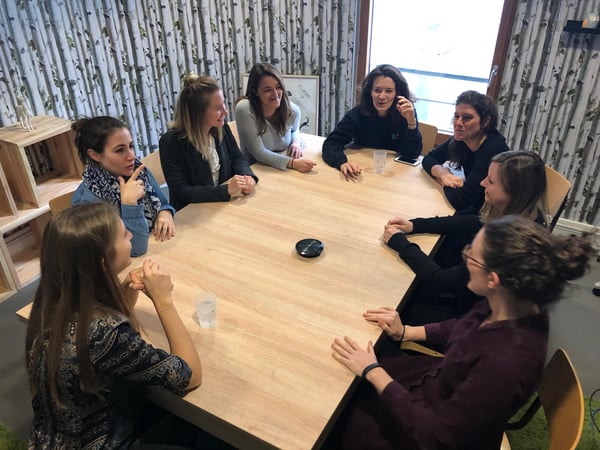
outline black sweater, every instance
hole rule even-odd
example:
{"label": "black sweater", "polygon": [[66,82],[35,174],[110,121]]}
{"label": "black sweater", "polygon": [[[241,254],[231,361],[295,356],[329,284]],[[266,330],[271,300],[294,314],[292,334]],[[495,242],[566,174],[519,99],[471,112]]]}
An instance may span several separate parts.
{"label": "black sweater", "polygon": [[475,152],[470,151],[463,142],[456,142],[452,138],[434,149],[422,160],[422,168],[430,175],[433,165],[442,165],[448,160],[449,146],[453,143],[462,147],[463,156],[462,166],[466,179],[464,184],[461,188],[443,187],[444,192],[450,204],[457,210],[470,209],[474,212],[479,211],[484,201],[484,188],[479,184],[487,175],[489,165],[492,158],[497,154],[509,150],[505,139],[496,129],[488,133],[486,139]]}
{"label": "black sweater", "polygon": [[361,113],[360,108],[357,106],[344,115],[342,119],[328,136],[324,142],[322,149],[322,156],[324,161],[331,166],[339,169],[341,165],[348,161],[343,151],[349,143],[357,147],[393,150],[405,157],[413,159],[419,156],[422,148],[422,138],[418,126],[414,130],[408,129],[407,121],[402,118],[397,124],[393,124],[389,117],[367,116]]}

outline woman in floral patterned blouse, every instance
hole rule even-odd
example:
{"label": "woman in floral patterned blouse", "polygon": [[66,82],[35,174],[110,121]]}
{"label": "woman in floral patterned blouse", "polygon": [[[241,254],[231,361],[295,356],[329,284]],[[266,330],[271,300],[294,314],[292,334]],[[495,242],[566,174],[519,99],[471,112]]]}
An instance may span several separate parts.
{"label": "woman in floral patterned blouse", "polygon": [[[34,299],[26,339],[26,358],[34,416],[30,438],[30,448],[79,448],[108,449],[126,447],[135,440],[142,413],[142,389],[146,386],[160,386],[180,394],[201,384],[202,372],[199,356],[172,302],[172,285],[170,277],[152,259],[146,259],[140,269],[129,273],[121,283],[116,275],[130,265],[131,236],[113,206],[102,202],[78,205],[60,213],[46,226],[41,251],[41,280]],[[140,289],[151,299],[169,342],[170,352],[155,348],[142,339],[133,311]]]}

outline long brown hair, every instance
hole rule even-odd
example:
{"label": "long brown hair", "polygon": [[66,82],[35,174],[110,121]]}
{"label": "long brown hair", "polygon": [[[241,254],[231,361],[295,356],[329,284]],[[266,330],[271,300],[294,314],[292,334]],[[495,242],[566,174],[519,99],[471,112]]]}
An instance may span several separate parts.
{"label": "long brown hair", "polygon": [[279,135],[284,136],[287,130],[287,121],[291,113],[288,95],[282,76],[278,69],[274,66],[268,63],[257,63],[252,67],[250,71],[245,95],[248,100],[257,119],[258,128],[261,135],[266,132],[266,121],[258,91],[259,85],[262,79],[267,76],[274,77],[281,87],[282,92],[280,105],[274,113],[273,118],[270,122],[272,123]]}
{"label": "long brown hair", "polygon": [[546,202],[546,195],[547,185],[545,163],[535,152],[518,150],[499,153],[493,157],[490,164],[494,163],[498,164],[498,179],[509,198],[508,205],[504,211],[500,211],[489,203],[485,202],[480,211],[481,220],[485,223],[495,218],[510,214],[525,217],[534,221],[540,216],[546,219],[548,210]]}
{"label": "long brown hair", "polygon": [[[174,118],[169,124],[169,127],[178,130],[182,138],[186,138],[205,158],[208,154],[209,140],[210,136],[204,134],[202,124],[204,120],[211,101],[211,96],[221,89],[216,81],[211,76],[200,76],[192,72],[184,76],[182,89],[177,100]],[[210,132],[219,143],[222,138],[222,130],[213,128]]]}
{"label": "long brown hair", "polygon": [[32,392],[36,390],[35,366],[40,363],[40,355],[47,342],[47,367],[49,387],[53,400],[59,405],[57,377],[64,340],[71,323],[76,322],[76,350],[82,389],[89,392],[98,390],[88,348],[88,333],[93,317],[103,310],[112,310],[126,315],[134,327],[139,327],[132,314],[132,307],[126,299],[113,266],[115,241],[119,218],[114,208],[106,202],[94,202],[78,205],[62,211],[53,218],[45,228],[40,255],[41,279],[35,294],[26,336],[26,362],[32,377],[30,381]]}

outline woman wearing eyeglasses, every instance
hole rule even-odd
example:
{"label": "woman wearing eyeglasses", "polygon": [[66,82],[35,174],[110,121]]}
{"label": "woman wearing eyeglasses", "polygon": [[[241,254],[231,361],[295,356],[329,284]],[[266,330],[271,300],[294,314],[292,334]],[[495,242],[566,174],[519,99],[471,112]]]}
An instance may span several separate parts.
{"label": "woman wearing eyeglasses", "polygon": [[505,138],[497,131],[498,115],[497,108],[491,98],[475,91],[467,91],[460,94],[457,99],[453,121],[454,135],[449,140],[432,150],[423,160],[422,165],[423,169],[439,183],[443,188],[444,193],[450,204],[458,211],[465,213],[475,213],[482,205],[484,201],[482,188],[480,183],[486,177],[487,169],[493,156],[509,150]]}
{"label": "woman wearing eyeglasses", "polygon": [[594,252],[589,236],[552,236],[547,229],[524,217],[506,216],[488,223],[477,234],[471,246],[465,253],[469,275],[468,288],[487,299],[477,304],[465,317],[421,326],[404,325],[393,308],[385,307],[366,311],[363,315],[366,320],[378,325],[394,341],[423,341],[443,348],[443,358],[400,353],[377,358],[370,341],[365,349],[349,337],[335,339],[332,345],[333,357],[356,375],[365,379],[334,429],[331,448],[354,449],[499,449],[504,428],[508,420],[527,400],[538,385],[544,365],[548,338],[548,317],[545,311],[546,305],[559,299],[567,282],[583,275]]}
{"label": "woman wearing eyeglasses", "polygon": [[[496,155],[489,166],[487,176],[481,182],[485,200],[479,215],[458,215],[443,217],[406,219],[401,217],[393,217],[384,227],[384,242],[399,253],[400,258],[409,266],[423,282],[411,297],[403,312],[403,318],[422,323],[434,320],[460,316],[470,309],[474,302],[482,298],[466,288],[469,277],[467,268],[460,257],[460,249],[473,238],[483,224],[495,218],[510,214],[522,216],[543,224],[546,217],[546,179],[545,164],[536,153],[525,151],[510,151]],[[407,234],[428,233],[445,235],[445,241],[435,258],[424,253],[417,244],[413,244],[407,238]]]}

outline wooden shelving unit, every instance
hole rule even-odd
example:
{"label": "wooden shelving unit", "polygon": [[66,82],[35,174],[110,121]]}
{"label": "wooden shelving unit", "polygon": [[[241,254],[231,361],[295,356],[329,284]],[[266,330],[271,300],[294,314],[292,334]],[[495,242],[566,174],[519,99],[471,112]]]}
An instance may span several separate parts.
{"label": "wooden shelving unit", "polygon": [[32,118],[33,131],[27,131],[16,124],[0,129],[0,301],[25,285],[39,277],[39,250],[44,227],[50,218],[48,203],[52,198],[74,190],[81,181],[82,168],[74,143],[74,134],[69,120],[50,116],[37,116]]}

